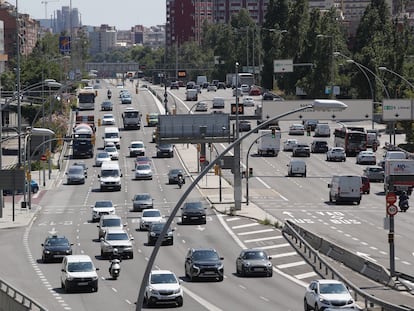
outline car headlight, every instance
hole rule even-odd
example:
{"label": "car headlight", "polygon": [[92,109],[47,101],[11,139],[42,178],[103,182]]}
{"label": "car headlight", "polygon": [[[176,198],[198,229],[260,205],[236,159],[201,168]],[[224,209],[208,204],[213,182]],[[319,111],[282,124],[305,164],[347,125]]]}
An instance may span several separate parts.
{"label": "car headlight", "polygon": [[92,277],[93,282],[94,281],[98,280],[98,276],[93,276],[95,277]]}
{"label": "car headlight", "polygon": [[221,264],[217,265],[219,270],[221,270],[225,267],[224,266],[222,262]]}
{"label": "car headlight", "polygon": [[72,250],[68,249],[67,251],[66,249],[66,254],[72,254]]}
{"label": "car headlight", "polygon": [[168,236],[173,236],[173,232],[168,232]]}
{"label": "car headlight", "polygon": [[44,250],[45,255],[46,254],[50,254],[50,251],[48,250]]}
{"label": "car headlight", "polygon": [[328,300],[324,298],[319,297],[321,298],[319,298],[320,303],[327,305],[331,305],[331,302]]}
{"label": "car headlight", "polygon": [[149,234],[153,237],[156,236],[156,233],[152,232]]}
{"label": "car headlight", "polygon": [[267,267],[270,267],[268,268],[272,267],[272,263],[270,262],[268,262],[267,265]]}
{"label": "car headlight", "polygon": [[69,281],[73,281],[73,277],[67,277],[66,280]]}
{"label": "car headlight", "polygon": [[246,267],[249,267],[250,266],[250,262],[245,262],[242,264]]}
{"label": "car headlight", "polygon": [[176,294],[177,294],[181,292],[181,288],[178,288],[174,290],[173,293]]}

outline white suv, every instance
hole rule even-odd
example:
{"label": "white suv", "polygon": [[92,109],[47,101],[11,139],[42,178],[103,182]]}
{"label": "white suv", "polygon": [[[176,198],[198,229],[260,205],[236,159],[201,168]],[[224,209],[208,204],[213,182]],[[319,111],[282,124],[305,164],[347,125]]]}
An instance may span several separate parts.
{"label": "white suv", "polygon": [[146,287],[144,298],[144,302],[147,306],[151,306],[159,303],[162,304],[166,304],[168,303],[175,304],[180,308],[183,304],[183,292],[179,281],[175,274],[167,270],[152,270],[149,277],[148,283]]}
{"label": "white suv", "polygon": [[99,200],[101,201],[96,201],[94,205],[92,207],[91,205],[92,211],[92,221],[94,222],[99,221],[102,215],[111,215],[115,214],[115,205],[109,200]]}
{"label": "white suv", "polygon": [[79,288],[89,288],[93,291],[98,292],[98,278],[97,271],[100,269],[95,267],[91,259],[88,255],[69,255],[65,256],[62,262],[61,273],[61,287],[67,292]]}

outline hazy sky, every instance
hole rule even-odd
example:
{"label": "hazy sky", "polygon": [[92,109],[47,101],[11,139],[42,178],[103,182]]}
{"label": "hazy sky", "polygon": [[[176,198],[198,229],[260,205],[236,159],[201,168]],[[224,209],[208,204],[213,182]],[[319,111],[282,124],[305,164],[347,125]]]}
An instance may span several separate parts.
{"label": "hazy sky", "polygon": [[10,4],[15,5],[17,1],[18,9],[19,13],[26,13],[36,19],[44,19],[46,14],[45,9],[45,2],[47,2],[47,18],[50,18],[56,10],[61,9],[62,6],[68,6],[72,5],[72,8],[77,8],[81,15],[81,20],[83,25],[88,25],[99,26],[102,24],[107,24],[111,26],[115,26],[117,30],[126,30],[135,25],[151,26],[165,24],[166,20],[166,0],[49,0],[7,0]]}

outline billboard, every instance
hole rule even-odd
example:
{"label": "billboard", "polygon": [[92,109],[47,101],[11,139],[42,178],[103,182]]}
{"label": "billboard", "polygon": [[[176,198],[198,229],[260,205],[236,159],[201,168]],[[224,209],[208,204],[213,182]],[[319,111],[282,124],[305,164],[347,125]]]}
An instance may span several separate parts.
{"label": "billboard", "polygon": [[230,138],[230,121],[229,114],[223,114],[190,114],[168,115],[159,115],[159,121],[157,129],[159,143],[193,143],[216,142],[228,142]]}

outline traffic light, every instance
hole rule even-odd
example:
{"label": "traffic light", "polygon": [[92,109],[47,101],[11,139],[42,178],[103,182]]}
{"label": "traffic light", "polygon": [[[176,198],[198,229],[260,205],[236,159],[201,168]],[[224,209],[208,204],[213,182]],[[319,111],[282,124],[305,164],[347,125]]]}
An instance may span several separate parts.
{"label": "traffic light", "polygon": [[220,166],[216,164],[215,166],[214,164],[214,171],[215,175],[220,175],[221,171],[221,170]]}
{"label": "traffic light", "polygon": [[249,177],[253,176],[253,169],[251,166],[249,169]]}
{"label": "traffic light", "polygon": [[276,130],[275,128],[272,128],[271,131],[272,138],[275,138]]}

